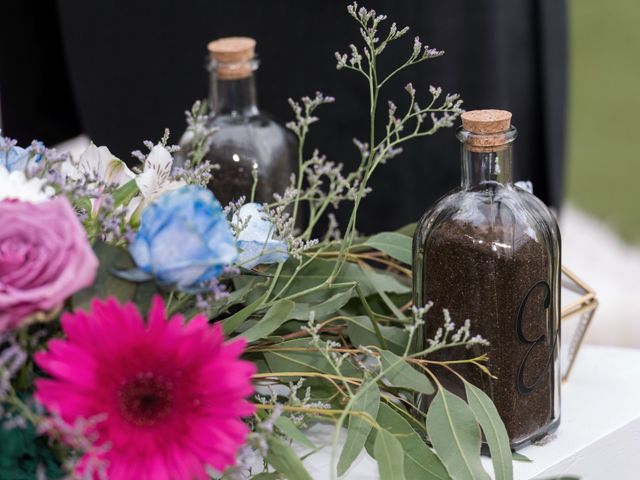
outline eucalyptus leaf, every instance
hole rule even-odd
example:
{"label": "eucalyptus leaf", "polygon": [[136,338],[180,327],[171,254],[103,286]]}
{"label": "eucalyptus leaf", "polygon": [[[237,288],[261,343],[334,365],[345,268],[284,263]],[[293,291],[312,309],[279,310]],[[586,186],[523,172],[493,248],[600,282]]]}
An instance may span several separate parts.
{"label": "eucalyptus leaf", "polygon": [[88,197],[80,197],[82,198],[77,198],[74,202],[74,206],[79,209],[86,210],[84,211],[90,212],[92,209],[91,199]]}
{"label": "eucalyptus leaf", "polygon": [[523,462],[527,463],[531,463],[532,461],[530,458],[518,452],[512,452],[512,459],[515,461]]}
{"label": "eucalyptus leaf", "polygon": [[[349,318],[347,330],[349,337],[354,346],[377,346],[382,347],[376,334],[372,323],[369,317],[362,315]],[[404,352],[406,344],[408,340],[408,335],[404,328],[379,325],[380,330],[382,335],[386,342],[388,348],[393,352],[400,355]]]}
{"label": "eucalyptus leaf", "polygon": [[374,447],[374,456],[378,463],[378,467],[380,480],[405,480],[404,469],[404,454],[402,445],[398,439],[391,433],[383,428],[377,431]]}
{"label": "eucalyptus leaf", "polygon": [[313,317],[317,320],[322,320],[333,315],[349,301],[354,294],[355,287],[351,287],[344,291],[337,293],[325,301],[318,304],[296,303],[296,304],[290,316],[291,319],[305,320],[309,321],[311,311],[315,312]]}
{"label": "eucalyptus leaf", "polygon": [[245,280],[247,281],[242,282],[242,285],[235,285],[236,278],[234,278],[234,291],[232,291],[226,299],[226,305],[231,305],[239,303],[250,303],[245,300],[249,293],[257,288],[260,288],[264,286],[264,281],[260,281],[263,279],[249,278]]}
{"label": "eucalyptus leaf", "polygon": [[272,434],[268,440],[268,452],[265,460],[274,468],[288,479],[303,480],[313,480],[310,474],[308,473],[299,457],[288,443]]}
{"label": "eucalyptus leaf", "polygon": [[[363,418],[355,415],[350,415],[345,443],[340,456],[337,467],[338,475],[341,476],[346,472],[362,450],[369,434],[372,428],[372,424]],[[376,382],[369,382],[362,386],[355,399],[352,406],[352,411],[359,412],[366,412],[372,419],[376,418],[380,404],[380,392]]]}
{"label": "eucalyptus leaf", "polygon": [[417,227],[417,222],[413,222],[406,225],[396,230],[396,232],[405,235],[409,237],[413,237],[414,234]]}
{"label": "eucalyptus leaf", "polygon": [[129,181],[121,186],[112,193],[115,208],[119,207],[120,205],[127,204],[139,193],[139,189],[134,178]]}
{"label": "eucalyptus leaf", "polygon": [[380,291],[387,293],[401,294],[411,292],[411,287],[408,283],[404,283],[399,280],[396,275],[386,271],[383,273],[374,270],[370,275],[365,275],[361,268],[355,265],[350,265],[360,271],[356,275],[355,271],[352,275],[357,278],[363,288],[365,296],[371,295]]}
{"label": "eucalyptus leaf", "polygon": [[465,381],[465,390],[468,403],[483,431],[490,450],[496,480],[509,480],[513,479],[513,471],[512,456],[507,431],[491,399],[481,390],[468,382]]}
{"label": "eucalyptus leaf", "polygon": [[434,392],[433,386],[425,374],[420,372],[415,369],[401,357],[387,350],[381,350],[380,355],[383,369],[385,372],[385,376],[390,383],[396,387],[403,388],[429,395]]}
{"label": "eucalyptus leaf", "polygon": [[[316,258],[307,266],[298,271],[299,263],[294,259],[289,260],[284,264],[274,287],[274,292],[279,292],[288,284],[292,277],[295,277],[282,296],[288,296],[300,293],[312,288],[319,288],[317,290],[296,298],[296,302],[307,303],[318,303],[323,302],[335,295],[335,289],[331,289],[327,286],[320,288],[329,276],[333,273],[336,261]],[[366,296],[374,294],[379,290],[392,293],[408,293],[411,289],[409,285],[401,282],[393,275],[387,272],[383,273],[375,271],[368,277],[358,265],[347,262],[342,268],[339,275],[334,279],[334,283],[347,283],[358,284]]]}
{"label": "eucalyptus leaf", "polygon": [[[265,279],[249,275],[242,274],[233,278],[234,293],[239,291],[242,292],[242,303],[247,304],[252,303],[265,294],[267,290]],[[262,283],[256,284],[257,280],[262,280]]]}
{"label": "eucalyptus leaf", "polygon": [[134,268],[133,262],[127,251],[122,248],[109,245],[98,241],[94,246],[94,251],[99,260],[99,266],[96,277],[92,285],[78,292],[72,297],[71,302],[75,310],[78,308],[88,309],[93,298],[99,298],[104,299],[108,297],[114,297],[123,302],[133,299],[136,293],[137,285],[133,283],[113,275],[111,268],[124,269]]}
{"label": "eucalyptus leaf", "polygon": [[265,296],[261,296],[256,300],[229,317],[223,320],[222,324],[225,335],[229,335],[235,331],[240,325],[254,313],[261,304]]}
{"label": "eucalyptus leaf", "polygon": [[361,266],[361,268],[366,277],[371,281],[372,285],[381,299],[389,310],[399,319],[403,320],[407,318],[390,298],[385,292],[384,290],[380,289],[378,283],[374,281],[373,275],[376,273],[374,269],[367,265]]}
{"label": "eucalyptus leaf", "polygon": [[470,407],[460,398],[444,389],[440,389],[431,403],[426,420],[427,432],[437,454],[447,469],[451,477],[456,480],[490,480],[489,476],[482,466],[480,459],[481,435],[480,428]]}
{"label": "eucalyptus leaf", "polygon": [[251,477],[252,480],[280,480],[282,479],[282,475],[280,473],[268,472],[263,472],[258,474]]}
{"label": "eucalyptus leaf", "polygon": [[261,339],[274,331],[289,319],[289,315],[295,306],[294,302],[287,300],[280,300],[269,308],[262,319],[259,320],[257,324],[241,334],[246,338],[248,343]]}
{"label": "eucalyptus leaf", "polygon": [[[311,344],[309,338],[301,338],[282,342],[272,347],[263,354],[272,372],[316,372],[325,373],[334,371],[332,366],[316,347]],[[341,368],[342,374],[349,377],[355,377],[360,378],[362,375],[362,371],[355,367],[349,362],[344,362]]]}
{"label": "eucalyptus leaf", "polygon": [[[367,302],[372,311],[383,314],[388,307],[387,303],[381,298],[377,292],[374,294],[366,297]],[[353,315],[368,315],[367,309],[363,306],[360,298],[353,297],[350,301],[341,311],[347,311]],[[387,297],[396,305],[406,305],[412,298],[411,292],[401,294],[387,293]]]}
{"label": "eucalyptus leaf", "polygon": [[382,232],[371,237],[363,244],[380,251],[406,264],[412,264],[412,239],[409,237],[400,233],[394,232]]}
{"label": "eucalyptus leaf", "polygon": [[541,479],[544,480],[580,480],[580,478],[581,477],[561,475],[563,476],[549,478]]}
{"label": "eucalyptus leaf", "polygon": [[253,300],[261,299],[265,292],[264,287],[264,280],[257,278],[249,278],[239,284],[235,283],[236,277],[233,278],[234,288],[229,295],[214,301],[210,305],[209,318],[212,319],[218,318],[223,312],[228,311],[230,307],[241,304],[242,308],[254,302],[248,298],[253,292],[257,293]]}
{"label": "eucalyptus leaf", "polygon": [[136,286],[136,291],[134,299],[134,302],[138,307],[142,315],[146,316],[148,312],[151,307],[152,300],[155,295],[161,294],[158,285],[152,281],[153,282],[138,283]]}
{"label": "eucalyptus leaf", "polygon": [[[381,427],[394,434],[402,445],[405,457],[404,464],[405,476],[407,480],[450,480],[450,476],[442,463],[436,455],[409,423],[404,417],[393,408],[385,403],[381,403],[376,420]],[[368,452],[373,453],[376,431],[372,431],[366,444]]]}
{"label": "eucalyptus leaf", "polygon": [[316,447],[306,435],[302,433],[289,417],[282,415],[280,415],[276,420],[274,424],[280,431],[292,440],[312,449],[316,449]]}

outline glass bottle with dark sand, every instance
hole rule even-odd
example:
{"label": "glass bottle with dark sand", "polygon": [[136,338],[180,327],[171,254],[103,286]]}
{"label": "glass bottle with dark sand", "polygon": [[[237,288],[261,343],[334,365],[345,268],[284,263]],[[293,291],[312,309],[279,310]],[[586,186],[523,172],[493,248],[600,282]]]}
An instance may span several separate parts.
{"label": "glass bottle with dark sand", "polygon": [[[203,159],[219,165],[220,169],[214,171],[209,187],[223,205],[244,196],[249,200],[254,182],[252,169],[256,168],[259,179],[255,193],[255,201],[262,203],[272,203],[274,193],[282,194],[288,185],[294,168],[295,142],[294,136],[259,108],[257,102],[255,72],[259,64],[255,54],[256,41],[248,37],[226,37],[208,43],[208,68],[210,72],[209,109],[209,126],[218,129],[210,138],[207,152]],[[188,130],[180,141],[181,151],[178,156],[178,164],[183,163],[191,148]]]}
{"label": "glass bottle with dark sand", "polygon": [[[516,130],[511,124],[511,112],[496,110],[479,110],[464,113],[457,136],[462,144],[462,179],[460,187],[442,198],[425,214],[419,223],[414,238],[414,302],[418,307],[433,301],[433,308],[426,314],[423,339],[432,338],[443,322],[443,309],[448,309],[454,321],[462,322],[470,318],[470,331],[491,342],[489,347],[479,346],[444,349],[429,358],[439,360],[472,358],[488,352],[488,367],[494,379],[470,364],[455,365],[457,372],[487,393],[495,404],[507,429],[512,448],[518,448],[538,439],[557,428],[560,417],[560,375],[559,371],[560,309],[560,235],[556,220],[548,208],[534,195],[514,185],[512,178],[512,156]],[[464,397],[464,386],[456,376],[443,369],[437,372],[441,382],[451,391]],[[427,409],[430,398],[421,398],[421,408]]]}

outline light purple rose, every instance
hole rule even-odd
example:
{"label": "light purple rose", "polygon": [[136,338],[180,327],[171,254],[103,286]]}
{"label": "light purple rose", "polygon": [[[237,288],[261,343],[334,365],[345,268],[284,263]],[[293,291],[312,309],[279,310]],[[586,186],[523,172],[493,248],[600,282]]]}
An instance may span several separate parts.
{"label": "light purple rose", "polygon": [[33,203],[11,200],[0,201],[0,290],[0,332],[18,327],[36,313],[49,311],[59,306],[70,296],[79,290],[92,284],[96,276],[98,261],[88,241],[84,230],[67,198],[57,197],[40,203]]}

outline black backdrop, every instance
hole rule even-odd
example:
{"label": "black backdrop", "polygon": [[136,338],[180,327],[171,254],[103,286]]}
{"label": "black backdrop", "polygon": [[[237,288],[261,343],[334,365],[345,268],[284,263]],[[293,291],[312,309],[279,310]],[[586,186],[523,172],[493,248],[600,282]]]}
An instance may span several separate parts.
{"label": "black backdrop", "polygon": [[[259,105],[283,122],[291,118],[286,99],[320,91],[335,96],[338,102],[319,111],[321,119],[310,139],[310,145],[318,145],[330,158],[350,164],[358,157],[351,138],[365,138],[368,94],[362,79],[353,72],[335,70],[334,52],[359,41],[357,27],[346,12],[346,2],[301,0],[135,0],[60,0],[56,3],[21,0],[7,3],[2,10],[12,19],[0,29],[0,95],[4,132],[26,143],[35,137],[53,143],[84,130],[97,144],[106,144],[123,159],[145,139],[158,140],[165,126],[171,128],[176,143],[184,126],[183,112],[195,99],[206,96],[208,76],[203,67],[207,41],[221,36],[244,35],[256,37],[261,66],[257,76]],[[566,90],[566,9],[564,0],[416,0],[388,1],[372,0],[366,3],[401,24],[412,27],[401,47],[386,53],[381,68],[389,68],[410,51],[413,35],[419,34],[425,43],[446,51],[446,55],[409,70],[386,92],[399,105],[404,94],[403,85],[408,81],[426,95],[429,84],[442,86],[445,91],[462,93],[465,108],[503,108],[511,110],[520,135],[516,145],[516,178],[533,180],[536,194],[550,205],[559,206],[562,196]],[[385,166],[373,181],[374,191],[367,200],[358,228],[364,232],[393,228],[416,220],[432,201],[459,183],[459,147],[453,130],[442,130],[434,137],[420,139],[405,147],[405,153]]]}

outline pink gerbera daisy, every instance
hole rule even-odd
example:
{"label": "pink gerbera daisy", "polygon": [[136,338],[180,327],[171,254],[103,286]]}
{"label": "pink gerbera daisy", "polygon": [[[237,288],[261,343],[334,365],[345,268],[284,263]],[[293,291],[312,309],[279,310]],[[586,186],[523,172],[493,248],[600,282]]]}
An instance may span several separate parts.
{"label": "pink gerbera daisy", "polygon": [[36,398],[68,423],[101,415],[106,419],[95,425],[95,434],[101,444],[110,446],[103,455],[108,465],[108,475],[111,480],[131,480],[207,479],[206,465],[220,471],[235,464],[236,454],[248,435],[248,427],[240,418],[254,413],[254,406],[245,398],[253,393],[251,378],[256,368],[252,363],[238,359],[246,344],[242,339],[224,343],[221,325],[209,325],[206,318],[200,314],[186,324],[180,314],[167,320],[162,299],[155,297],[146,324],[133,303],[121,305],[115,300],[93,301],[90,312],[66,313],[62,318],[62,327],[68,338],[49,341],[48,351],[36,355],[36,363],[54,378],[37,380]]}

